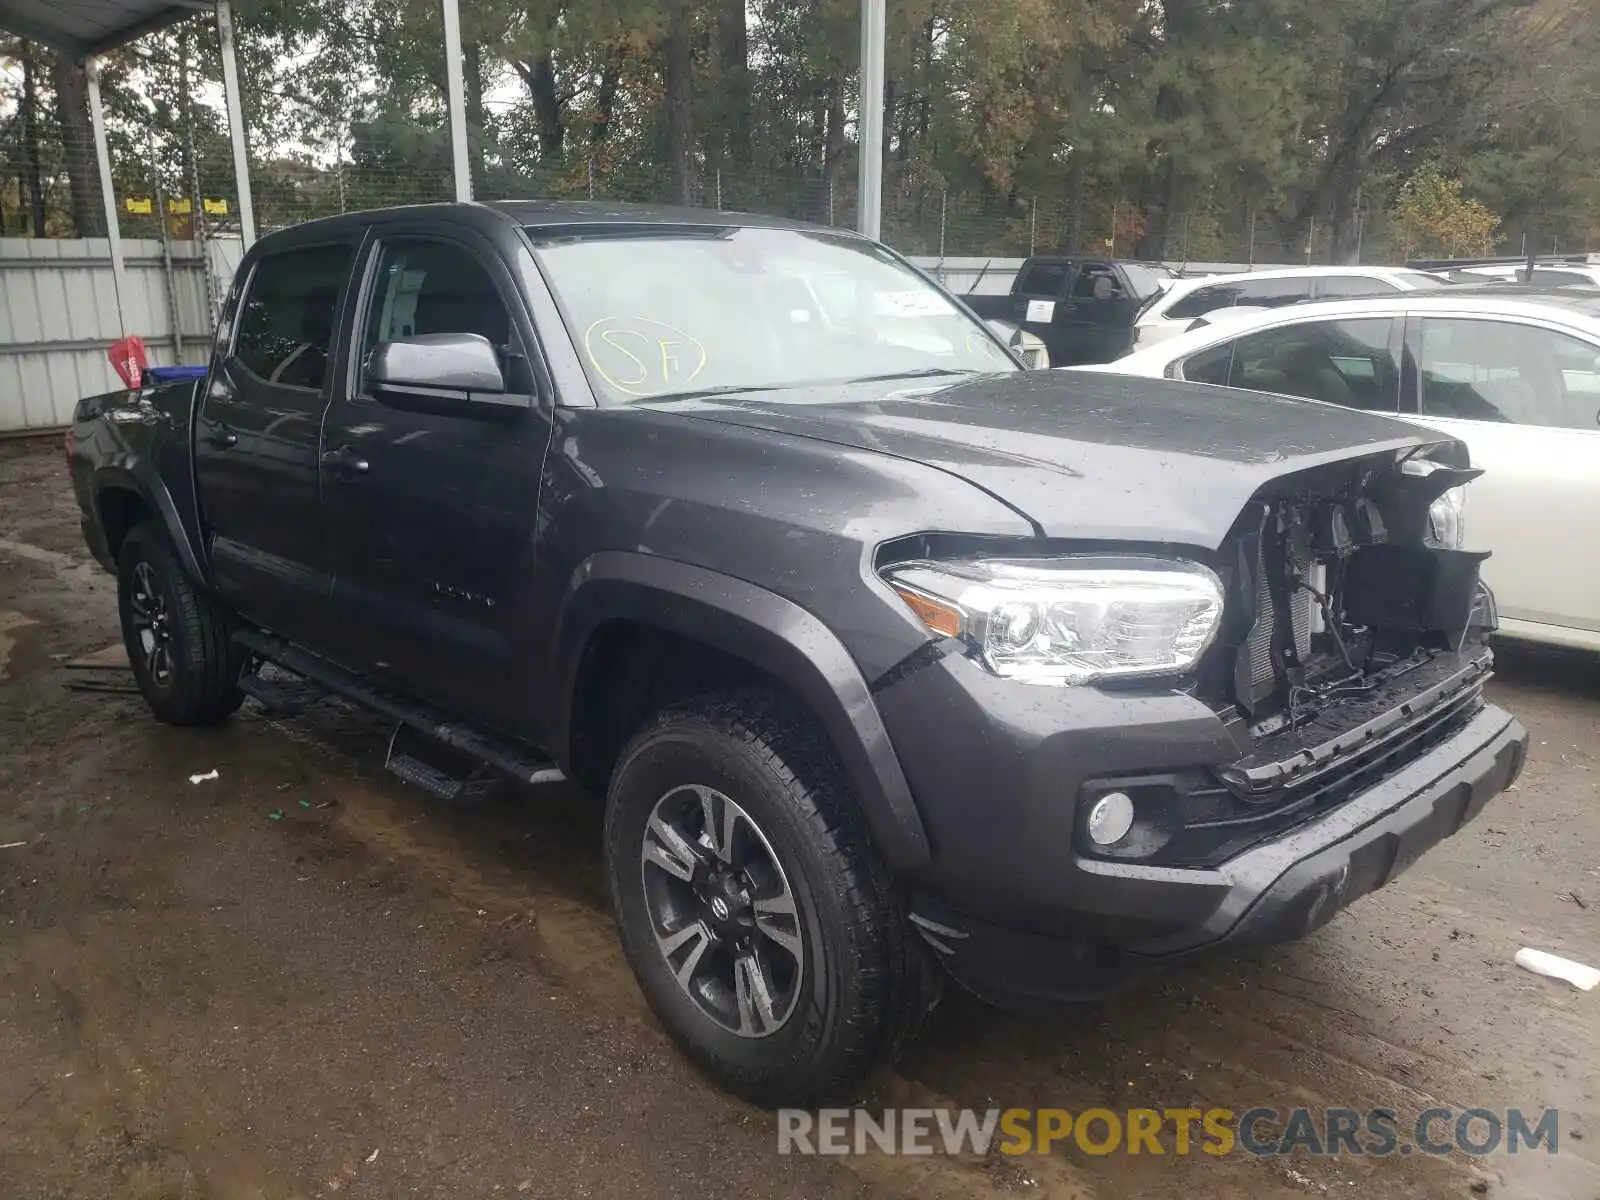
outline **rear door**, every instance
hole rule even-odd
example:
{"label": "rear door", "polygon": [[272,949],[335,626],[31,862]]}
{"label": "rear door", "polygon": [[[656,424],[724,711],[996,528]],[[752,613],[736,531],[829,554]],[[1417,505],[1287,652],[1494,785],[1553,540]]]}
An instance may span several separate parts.
{"label": "rear door", "polygon": [[1369,411],[1396,413],[1401,397],[1402,322],[1396,317],[1378,317],[1297,322],[1245,335],[1198,351],[1177,364],[1177,375],[1184,380],[1292,395]]}
{"label": "rear door", "polygon": [[[465,715],[507,726],[526,716],[526,668],[536,655],[514,652],[517,610],[510,600],[532,578],[540,473],[551,430],[548,408],[536,404],[537,347],[517,288],[491,243],[469,230],[432,221],[380,227],[368,253],[354,319],[357,341],[345,387],[327,415],[322,442],[326,523],[341,563],[335,585],[336,606],[363,670],[401,691],[443,702]],[[496,348],[507,390],[487,404],[377,387],[367,378],[366,363],[377,344],[442,333],[479,333]]]}
{"label": "rear door", "polygon": [[334,373],[335,333],[361,237],[357,228],[349,236],[263,252],[249,267],[227,328],[221,329],[196,424],[194,450],[199,502],[208,532],[215,585],[228,604],[253,621],[300,642],[318,643],[332,576],[319,513],[318,436]]}
{"label": "rear door", "polygon": [[1406,402],[1420,420],[1466,442],[1473,462],[1487,473],[1466,488],[1465,526],[1468,549],[1492,551],[1483,575],[1494,591],[1504,620],[1600,632],[1600,570],[1592,554],[1595,514],[1600,512],[1600,344],[1570,331],[1507,318],[1413,315],[1407,322],[1407,354],[1413,380]]}
{"label": "rear door", "polygon": [[1067,305],[1068,291],[1076,270],[1076,262],[1065,259],[1033,259],[1025,264],[1013,290],[1012,320],[1021,327],[1041,338],[1049,351],[1052,365],[1063,365],[1066,360],[1059,356],[1064,352],[1070,316]]}

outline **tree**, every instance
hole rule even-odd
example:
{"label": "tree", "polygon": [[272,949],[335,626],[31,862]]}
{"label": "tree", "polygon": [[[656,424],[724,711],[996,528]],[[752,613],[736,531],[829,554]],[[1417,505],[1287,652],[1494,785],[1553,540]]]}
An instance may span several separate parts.
{"label": "tree", "polygon": [[1480,201],[1464,196],[1461,182],[1444,175],[1436,164],[1427,164],[1416,171],[1402,188],[1390,215],[1397,251],[1402,258],[1483,256],[1490,252],[1501,220]]}
{"label": "tree", "polygon": [[84,65],[59,52],[51,56],[51,75],[65,169],[68,178],[72,224],[78,237],[103,237],[107,235],[103,198],[88,102],[88,84]]}

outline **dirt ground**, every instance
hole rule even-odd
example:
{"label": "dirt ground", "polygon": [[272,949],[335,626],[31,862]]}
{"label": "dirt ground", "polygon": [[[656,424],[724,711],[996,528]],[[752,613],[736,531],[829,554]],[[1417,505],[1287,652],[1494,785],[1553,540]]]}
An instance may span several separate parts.
{"label": "dirt ground", "polygon": [[1518,788],[1398,880],[1309,939],[1259,957],[1189,966],[1101,1006],[1021,1018],[951,995],[926,1042],[862,1092],[868,1105],[1113,1107],[1391,1106],[1410,1116],[1431,1106],[1561,1109],[1559,1154],[1387,1158],[1087,1156],[1077,1149],[1021,1158],[779,1157],[775,1118],[719,1094],[681,1060],[646,1011],[614,940],[603,889],[598,806],[568,786],[516,793],[480,809],[450,809],[382,772],[383,728],[332,706],[281,722],[250,709],[216,730],[179,731],[154,724],[135,695],[69,688],[78,679],[120,679],[63,665],[116,643],[113,584],[85,556],[57,442],[0,444],[0,853],[0,1198],[579,1196],[967,1197],[1470,1196],[1600,1200],[1600,1000],[1512,966],[1525,944],[1600,964],[1600,666],[1506,652],[1493,690],[1533,731],[1534,757]]}

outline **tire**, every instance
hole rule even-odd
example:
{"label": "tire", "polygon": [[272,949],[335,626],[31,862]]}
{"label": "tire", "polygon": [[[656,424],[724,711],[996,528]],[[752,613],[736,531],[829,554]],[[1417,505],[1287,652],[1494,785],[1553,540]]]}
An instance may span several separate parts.
{"label": "tire", "polygon": [[[863,819],[821,734],[769,692],[743,691],[705,697],[666,709],[629,742],[613,774],[606,803],[606,858],[611,895],[623,947],[649,1005],[683,1053],[726,1090],[763,1107],[814,1105],[843,1095],[877,1064],[894,1060],[919,1033],[937,1002],[943,976],[907,919],[904,904],[870,845]],[[752,974],[742,965],[752,958],[763,967]]]}
{"label": "tire", "polygon": [[153,715],[165,723],[183,726],[205,725],[221,721],[236,711],[244,698],[236,686],[242,661],[230,644],[232,624],[226,613],[191,583],[161,527],[149,521],[130,530],[118,554],[118,602],[124,643],[137,685]]}

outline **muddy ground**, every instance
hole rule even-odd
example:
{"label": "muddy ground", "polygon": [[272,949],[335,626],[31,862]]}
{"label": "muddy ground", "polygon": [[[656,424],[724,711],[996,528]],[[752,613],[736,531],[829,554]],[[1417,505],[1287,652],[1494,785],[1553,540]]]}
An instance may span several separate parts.
{"label": "muddy ground", "polygon": [[454,811],[382,773],[383,729],[337,708],[278,722],[250,709],[219,729],[186,732],[155,725],[134,695],[73,690],[77,678],[119,679],[63,664],[116,643],[113,587],[83,553],[57,442],[0,444],[0,846],[0,892],[0,1197],[489,1197],[493,1196],[1078,1197],[1471,1196],[1600,1200],[1600,998],[1517,970],[1511,956],[1526,944],[1600,964],[1600,667],[1507,652],[1492,691],[1532,729],[1535,755],[1519,787],[1399,880],[1308,940],[1259,957],[1190,966],[1100,1007],[1021,1018],[950,996],[925,1044],[862,1092],[868,1104],[1068,1107],[1282,1106],[1561,1108],[1560,1153],[1471,1158],[1088,1157],[1077,1148],[1018,1159],[779,1158],[773,1117],[720,1095],[680,1060],[647,1013],[614,941],[603,890],[597,806],[568,786],[518,793],[488,807]]}

